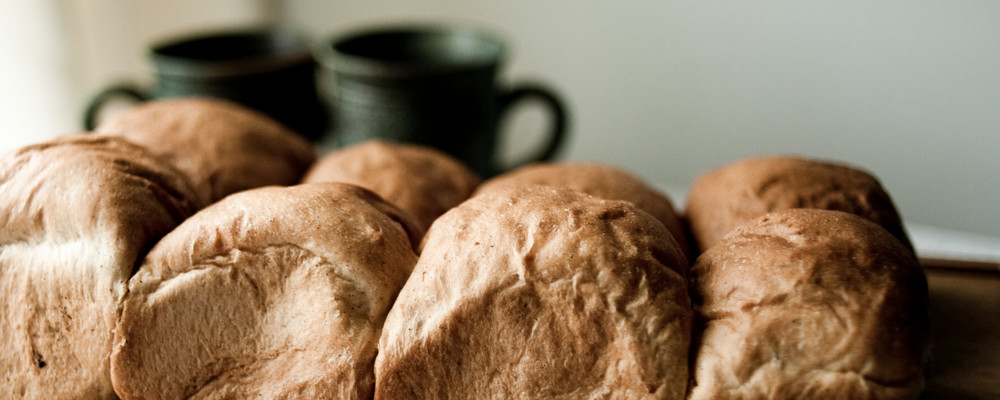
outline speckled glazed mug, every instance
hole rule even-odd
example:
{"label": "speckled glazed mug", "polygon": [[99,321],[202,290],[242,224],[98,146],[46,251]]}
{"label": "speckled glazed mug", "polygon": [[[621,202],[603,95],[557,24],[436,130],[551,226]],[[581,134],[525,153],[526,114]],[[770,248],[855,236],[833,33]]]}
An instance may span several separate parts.
{"label": "speckled glazed mug", "polygon": [[[322,67],[322,90],[330,99],[332,120],[331,135],[337,146],[345,146],[376,138],[431,146],[453,155],[482,176],[488,177],[523,164],[552,159],[566,138],[566,112],[563,102],[549,89],[537,84],[505,86],[497,83],[498,71],[504,56],[504,44],[499,38],[476,28],[436,24],[386,26],[351,32],[335,37],[318,47],[317,58]],[[530,100],[540,103],[550,112],[550,128],[538,151],[506,166],[499,162],[500,121],[516,104]]]}
{"label": "speckled glazed mug", "polygon": [[138,101],[160,98],[199,96],[225,99],[239,103],[267,114],[308,138],[317,141],[327,130],[327,107],[321,102],[316,81],[317,66],[312,51],[312,43],[299,33],[290,30],[266,27],[249,28],[198,33],[157,44],[150,48],[149,55],[156,81],[148,90],[133,84],[120,84],[109,87],[96,95],[87,107],[84,117],[84,129],[91,130],[97,126],[100,111],[110,100],[121,98]]}

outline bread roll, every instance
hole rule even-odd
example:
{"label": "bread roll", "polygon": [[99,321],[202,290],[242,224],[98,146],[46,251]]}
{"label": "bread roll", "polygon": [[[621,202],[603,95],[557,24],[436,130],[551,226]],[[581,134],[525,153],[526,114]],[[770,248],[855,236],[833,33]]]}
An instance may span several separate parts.
{"label": "bread roll", "polygon": [[701,251],[706,250],[734,228],[767,212],[792,208],[813,208],[843,211],[861,216],[880,224],[912,250],[911,245],[892,200],[876,178],[867,172],[854,167],[832,162],[788,156],[763,156],[744,159],[724,166],[700,176],[690,188],[686,204],[685,215],[689,223],[692,237]]}
{"label": "bread roll", "polygon": [[0,156],[0,285],[0,399],[114,399],[109,371],[112,331],[126,291],[126,283],[140,259],[153,243],[200,207],[192,187],[180,173],[139,147],[118,138],[87,135],[70,135],[40,144],[29,146]]}
{"label": "bread roll", "polygon": [[427,229],[435,219],[470,196],[481,179],[458,160],[442,152],[428,147],[377,140],[373,140],[332,152],[322,157],[306,174],[303,182],[343,182],[358,185],[373,191],[388,201],[409,212],[417,218],[422,228]]}
{"label": "bread roll", "polygon": [[912,252],[881,227],[861,217],[844,212],[813,209],[794,209],[769,213],[739,227],[698,258],[692,270],[692,287],[699,321],[704,323],[693,371],[695,383],[689,399],[917,399],[924,384],[923,367],[928,346],[927,282]]}
{"label": "bread roll", "polygon": [[684,277],[686,260],[663,225],[628,202],[603,200],[563,188],[537,186],[476,196],[443,215],[428,232],[419,261],[386,319],[376,362],[376,399],[559,399],[563,398],[656,399],[684,399],[688,378],[688,357],[692,312]]}
{"label": "bread roll", "polygon": [[206,204],[214,202],[232,193],[261,186],[296,184],[315,159],[315,151],[307,140],[265,115],[240,105],[216,99],[198,98],[176,98],[150,101],[115,115],[96,128],[98,133],[120,136],[146,147],[187,175]]}
{"label": "bread roll", "polygon": [[483,183],[477,190],[477,194],[523,185],[535,184],[567,187],[597,197],[612,200],[624,200],[632,202],[640,209],[649,213],[665,225],[683,250],[688,254],[688,243],[683,226],[672,203],[668,197],[650,186],[637,177],[620,169],[611,166],[594,163],[542,163],[524,167],[493,178]]}
{"label": "bread roll", "polygon": [[200,211],[167,235],[150,252],[129,285],[122,316],[114,332],[111,372],[115,389],[123,399],[230,398],[303,398],[370,399],[374,385],[373,365],[378,337],[384,317],[417,259],[408,236],[416,234],[413,219],[368,191],[352,185],[324,183],[281,188],[267,187],[234,194]]}

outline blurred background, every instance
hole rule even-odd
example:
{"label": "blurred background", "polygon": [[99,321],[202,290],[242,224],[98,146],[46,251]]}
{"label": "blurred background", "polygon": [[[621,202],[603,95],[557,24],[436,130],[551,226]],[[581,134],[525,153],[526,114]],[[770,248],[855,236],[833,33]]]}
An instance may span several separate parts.
{"label": "blurred background", "polygon": [[[537,80],[557,89],[571,109],[570,139],[560,155],[563,160],[604,162],[624,168],[657,185],[682,193],[700,173],[744,157],[763,154],[790,153],[847,162],[867,169],[883,181],[907,222],[1000,238],[1000,214],[994,208],[1000,197],[1000,32],[1000,1],[820,1],[716,2],[657,0],[506,0],[347,1],[197,0],[39,0],[7,3],[0,17],[0,122],[0,152],[80,129],[81,113],[90,96],[107,85],[120,81],[151,82],[146,50],[150,44],[194,31],[262,24],[285,25],[301,30],[319,43],[339,33],[373,24],[416,21],[477,23],[507,39],[509,46],[503,81]],[[515,159],[519,149],[530,148],[546,122],[542,114],[526,107],[506,125],[505,155]]]}

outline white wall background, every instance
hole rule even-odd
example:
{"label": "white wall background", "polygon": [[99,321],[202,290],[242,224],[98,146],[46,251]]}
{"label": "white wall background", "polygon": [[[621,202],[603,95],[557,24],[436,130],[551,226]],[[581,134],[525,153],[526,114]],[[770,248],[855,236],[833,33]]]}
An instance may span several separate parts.
{"label": "white wall background", "polygon": [[170,0],[32,0],[5,2],[0,17],[0,121],[0,151],[34,143],[57,135],[80,130],[83,109],[90,96],[109,84],[126,80],[147,84],[150,79],[145,49],[151,43],[196,31],[274,21],[275,15],[270,3],[258,0]]}
{"label": "white wall background", "polygon": [[[431,20],[473,22],[498,32],[511,43],[505,79],[538,78],[559,89],[572,109],[571,141],[562,153],[562,159],[600,161],[626,168],[653,182],[684,187],[706,170],[746,156],[770,153],[792,153],[845,161],[868,168],[885,183],[907,221],[1000,236],[1000,214],[993,210],[1000,197],[1000,76],[1000,3],[989,1],[717,1],[631,0],[614,2],[597,0],[456,0],[394,1],[250,0],[200,1],[50,0],[18,3],[0,17],[0,44],[6,56],[0,64],[0,119],[6,126],[0,134],[0,150],[74,129],[87,96],[101,86],[124,77],[142,78],[145,72],[144,45],[167,35],[203,27],[273,21],[296,25],[320,40],[351,29],[389,21]],[[544,122],[538,114],[527,112],[511,124],[516,131],[509,142],[511,154],[529,145]]]}
{"label": "white wall background", "polygon": [[699,173],[742,157],[768,153],[791,153],[840,160],[867,168],[881,179],[895,199],[906,220],[1000,236],[1000,214],[995,209],[1000,196],[1000,3],[989,1],[747,1],[579,0],[438,0],[415,2],[380,0],[334,2],[313,0],[286,2],[285,19],[303,25],[319,38],[384,20],[452,20],[479,23],[502,34],[511,42],[512,52],[506,78],[541,78],[562,91],[573,109],[573,136],[562,158],[613,163],[660,184],[689,185]]}

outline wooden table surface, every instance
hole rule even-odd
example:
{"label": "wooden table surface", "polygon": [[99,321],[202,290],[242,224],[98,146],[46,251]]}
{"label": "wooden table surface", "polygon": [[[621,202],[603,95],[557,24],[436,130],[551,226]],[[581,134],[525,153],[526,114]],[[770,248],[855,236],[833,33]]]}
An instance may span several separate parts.
{"label": "wooden table surface", "polygon": [[929,283],[933,349],[926,394],[926,399],[1000,399],[1000,271],[977,271],[929,267],[925,269]]}

